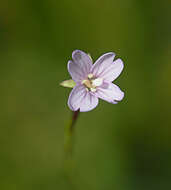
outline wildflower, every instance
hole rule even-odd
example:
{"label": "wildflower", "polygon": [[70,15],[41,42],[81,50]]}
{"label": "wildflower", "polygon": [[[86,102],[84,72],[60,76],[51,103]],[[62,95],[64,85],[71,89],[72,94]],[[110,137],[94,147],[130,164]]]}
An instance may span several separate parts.
{"label": "wildflower", "polygon": [[114,60],[115,54],[111,52],[103,55],[93,64],[91,57],[87,54],[79,50],[75,50],[72,54],[72,59],[74,60],[68,62],[68,70],[72,78],[75,83],[75,85],[71,92],[69,96],[68,103],[69,108],[73,111],[81,110],[79,112],[86,112],[91,110],[95,108],[98,104],[99,98],[113,104],[117,104],[117,102],[123,100],[124,94],[117,85],[112,83],[120,74],[124,67],[123,63],[121,59]]}

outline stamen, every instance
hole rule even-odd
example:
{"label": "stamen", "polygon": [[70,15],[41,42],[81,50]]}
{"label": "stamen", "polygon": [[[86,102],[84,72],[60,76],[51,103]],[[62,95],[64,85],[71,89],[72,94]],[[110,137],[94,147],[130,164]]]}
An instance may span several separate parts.
{"label": "stamen", "polygon": [[88,73],[87,79],[83,80],[82,83],[85,87],[87,91],[96,92],[97,89],[95,88],[102,85],[103,83],[103,79],[101,78],[94,78],[94,76],[91,72],[89,75]]}
{"label": "stamen", "polygon": [[88,88],[92,88],[93,87],[90,80],[83,80],[82,83],[83,84]]}
{"label": "stamen", "polygon": [[84,80],[80,83],[85,84],[87,80]]}
{"label": "stamen", "polygon": [[91,88],[89,89],[93,92],[96,92],[96,88]]}
{"label": "stamen", "polygon": [[88,78],[91,79],[92,79],[94,75],[91,73],[89,75],[88,73]]}

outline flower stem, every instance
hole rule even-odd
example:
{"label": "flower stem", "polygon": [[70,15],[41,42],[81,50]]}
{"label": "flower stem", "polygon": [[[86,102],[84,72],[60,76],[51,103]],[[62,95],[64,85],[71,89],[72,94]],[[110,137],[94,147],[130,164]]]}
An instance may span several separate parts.
{"label": "flower stem", "polygon": [[73,112],[72,118],[68,126],[66,127],[65,136],[66,140],[65,138],[65,152],[66,160],[71,160],[72,156],[73,148],[73,134],[76,122],[78,118],[80,112],[79,111],[78,109],[77,111]]}

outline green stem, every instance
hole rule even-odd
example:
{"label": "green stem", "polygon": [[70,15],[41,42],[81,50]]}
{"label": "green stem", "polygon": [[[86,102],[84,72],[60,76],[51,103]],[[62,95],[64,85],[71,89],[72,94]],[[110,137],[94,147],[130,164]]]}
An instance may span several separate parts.
{"label": "green stem", "polygon": [[72,158],[73,148],[73,135],[75,127],[75,125],[79,115],[79,110],[71,113],[73,114],[70,122],[67,126],[65,130],[65,154],[64,165],[64,169],[65,175],[67,182],[68,183],[70,184],[70,188],[71,190],[75,190],[76,189],[75,186],[73,179],[73,173],[74,163]]}
{"label": "green stem", "polygon": [[65,152],[66,156],[65,154],[67,161],[69,158],[69,161],[72,157],[73,147],[73,134],[76,122],[78,118],[79,114],[79,110],[74,112],[73,113],[72,118],[69,124],[66,129],[65,134]]}

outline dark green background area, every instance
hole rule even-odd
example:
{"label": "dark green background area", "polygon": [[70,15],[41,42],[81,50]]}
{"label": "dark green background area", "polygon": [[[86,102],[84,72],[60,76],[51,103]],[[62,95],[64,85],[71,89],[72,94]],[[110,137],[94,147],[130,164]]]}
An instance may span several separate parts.
{"label": "dark green background area", "polygon": [[[153,190],[171,190],[171,74],[171,5],[170,0],[152,0],[148,1],[132,0],[21,0],[1,1],[0,10],[0,190],[7,190],[87,190]],[[81,114],[75,129],[75,139],[73,159],[74,165],[72,171],[68,171],[69,178],[66,177],[66,172],[63,166],[64,160],[64,128],[71,116],[71,112],[66,104],[70,90],[59,86],[60,81],[71,78],[67,71],[67,63],[74,49],[80,49],[91,54],[94,60],[104,53],[112,51],[125,62],[125,66],[121,75],[115,82],[125,93],[125,99],[115,106],[101,100],[98,107],[93,111]]]}

